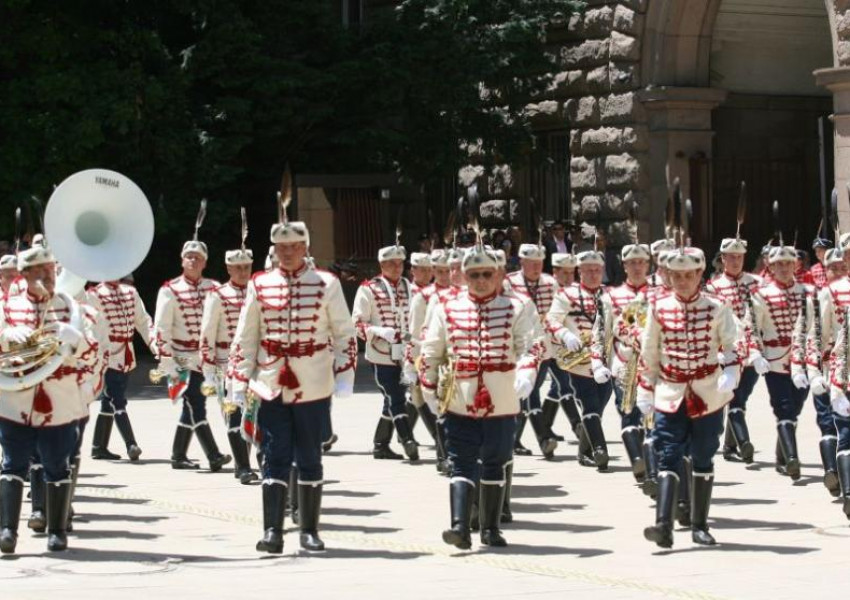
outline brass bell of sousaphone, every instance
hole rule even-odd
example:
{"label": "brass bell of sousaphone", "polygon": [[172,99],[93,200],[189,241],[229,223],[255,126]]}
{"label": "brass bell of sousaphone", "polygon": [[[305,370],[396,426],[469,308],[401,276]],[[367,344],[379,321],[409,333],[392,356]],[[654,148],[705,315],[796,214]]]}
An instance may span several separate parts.
{"label": "brass bell of sousaphone", "polygon": [[151,207],[144,193],[132,180],[117,172],[104,169],[90,169],[73,174],[62,182],[53,192],[46,207],[44,222],[45,236],[56,259],[62,268],[57,279],[57,289],[73,296],[81,291],[86,281],[100,282],[117,280],[129,274],[140,265],[150,250],[154,233],[154,219]]}

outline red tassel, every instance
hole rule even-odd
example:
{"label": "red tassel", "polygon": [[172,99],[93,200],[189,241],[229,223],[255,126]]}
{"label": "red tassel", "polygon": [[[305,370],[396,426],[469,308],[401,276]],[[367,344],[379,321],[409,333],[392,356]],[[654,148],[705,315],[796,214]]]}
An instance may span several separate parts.
{"label": "red tassel", "polygon": [[133,355],[131,351],[131,342],[125,342],[124,365],[128,369],[132,366]]}
{"label": "red tassel", "polygon": [[706,403],[701,397],[694,393],[692,389],[688,387],[685,393],[686,411],[689,418],[698,418],[706,413],[708,408]]}
{"label": "red tassel", "polygon": [[33,405],[33,411],[43,414],[49,414],[53,412],[52,402],[50,398],[44,390],[42,385],[38,385],[37,387]]}
{"label": "red tassel", "polygon": [[491,396],[482,379],[479,379],[478,388],[474,397],[474,408],[478,411],[483,411],[487,414],[491,413],[494,408]]}
{"label": "red tassel", "polygon": [[278,382],[283,388],[292,390],[300,388],[300,384],[294,372],[289,367],[288,362],[285,362],[281,368],[279,373]]}

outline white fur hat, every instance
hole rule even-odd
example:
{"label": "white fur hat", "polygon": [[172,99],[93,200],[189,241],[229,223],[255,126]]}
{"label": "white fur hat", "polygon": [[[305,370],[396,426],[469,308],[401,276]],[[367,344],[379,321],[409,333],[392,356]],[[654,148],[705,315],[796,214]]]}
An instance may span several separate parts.
{"label": "white fur hat", "polygon": [[411,254],[410,262],[412,267],[431,267],[433,266],[430,255],[427,253],[423,253],[415,252]]}
{"label": "white fur hat", "polygon": [[621,253],[621,258],[623,261],[635,259],[644,259],[648,260],[651,258],[650,249],[646,244],[631,244],[623,246]]}
{"label": "white fur hat", "polygon": [[745,240],[734,238],[726,238],[721,241],[720,248],[720,253],[731,254],[746,254],[747,250],[747,241]]}
{"label": "white fur hat", "polygon": [[521,244],[518,251],[519,258],[530,260],[537,260],[544,261],[546,252],[544,248],[535,244]]}
{"label": "white fur hat", "polygon": [[501,249],[492,250],[497,260],[497,264],[499,268],[504,268],[507,264],[507,257],[505,251]]}
{"label": "white fur hat", "polygon": [[662,252],[677,249],[673,240],[664,238],[657,240],[650,245],[651,252],[652,256],[657,257]]}
{"label": "white fur hat", "polygon": [[665,268],[667,268],[667,260],[675,254],[676,250],[665,250],[660,252],[656,259],[658,266]]}
{"label": "white fur hat", "polygon": [[274,224],[271,228],[270,239],[273,244],[283,243],[297,243],[302,242],[309,246],[310,244],[310,236],[306,223],[298,221],[279,223]]}
{"label": "white fur hat", "polygon": [[0,269],[4,269],[17,268],[17,257],[12,254],[7,254],[0,257]]}
{"label": "white fur hat", "polygon": [[17,256],[17,267],[18,271],[22,271],[27,268],[50,263],[56,263],[55,259],[50,250],[41,246],[34,246],[26,250],[21,251]]}
{"label": "white fur hat", "polygon": [[571,253],[552,253],[551,260],[552,266],[556,268],[576,268],[577,264],[576,256]]}
{"label": "white fur hat", "polygon": [[459,264],[463,262],[464,252],[462,249],[451,249],[448,253],[448,259],[447,261],[449,265],[455,264]]}
{"label": "white fur hat", "polygon": [[236,250],[231,250],[226,252],[225,257],[225,264],[228,265],[253,264],[253,255],[252,250],[248,249],[244,250],[238,249]]}
{"label": "white fur hat", "polygon": [[200,253],[206,260],[208,257],[208,250],[206,244],[203,242],[195,240],[190,240],[185,243],[182,249],[181,253],[181,257],[185,257],[187,253],[193,252]]}
{"label": "white fur hat", "polygon": [[404,260],[406,257],[405,247],[394,245],[381,248],[378,252],[378,261],[381,262],[392,260]]}
{"label": "white fur hat", "polygon": [[[837,249],[830,249],[826,251],[823,262],[826,267],[828,267],[833,264],[842,263],[844,262],[844,253]],[[0,260],[0,268],[2,268],[2,260]]]}
{"label": "white fur hat", "polygon": [[797,261],[797,253],[795,248],[790,246],[773,246],[768,255],[768,263],[772,264],[783,261]]}
{"label": "white fur hat", "polygon": [[578,253],[576,256],[576,261],[578,266],[589,265],[597,265],[604,266],[605,262],[604,257],[602,253],[594,250],[588,250]]}
{"label": "white fur hat", "polygon": [[463,272],[467,272],[475,269],[490,268],[495,269],[499,267],[499,261],[494,251],[487,250],[477,246],[468,249],[464,255],[462,265]]}
{"label": "white fur hat", "polygon": [[430,260],[433,267],[447,267],[449,262],[449,251],[444,249],[435,249],[430,254]]}
{"label": "white fur hat", "polygon": [[704,269],[706,265],[704,253],[700,248],[687,247],[680,251],[670,251],[665,257],[665,267],[670,270],[675,271],[685,271],[699,269]]}

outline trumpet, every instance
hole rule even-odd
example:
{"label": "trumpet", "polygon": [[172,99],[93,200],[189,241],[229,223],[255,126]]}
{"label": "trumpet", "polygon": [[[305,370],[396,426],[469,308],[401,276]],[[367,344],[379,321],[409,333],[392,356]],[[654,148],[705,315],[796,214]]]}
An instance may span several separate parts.
{"label": "trumpet", "polygon": [[573,351],[569,351],[564,347],[560,347],[556,355],[555,360],[557,365],[561,370],[566,371],[571,370],[580,365],[590,364],[591,360],[591,333],[586,331],[581,333],[580,338],[583,344],[580,349]]}
{"label": "trumpet", "polygon": [[455,386],[456,384],[456,364],[453,357],[449,356],[447,361],[439,366],[438,371],[438,378],[436,394],[438,403],[438,411],[439,415],[444,415],[447,411],[451,401],[456,392]]}
{"label": "trumpet", "polygon": [[[165,371],[158,368],[154,368],[149,371],[149,380],[154,385],[160,384],[162,380],[168,377],[168,373]],[[186,370],[187,360],[181,357],[174,357],[174,361],[177,365],[179,371]]]}
{"label": "trumpet", "polygon": [[[622,380],[623,397],[622,402],[622,410],[624,414],[630,414],[634,408],[636,403],[637,384],[640,353],[636,344],[624,368]],[[623,311],[621,317],[626,324],[630,326],[636,326],[641,330],[645,327],[647,315],[647,306],[646,302],[640,301],[631,302]]]}
{"label": "trumpet", "polygon": [[201,393],[206,397],[216,396],[220,406],[223,415],[227,417],[238,410],[238,405],[228,400],[226,392],[224,388],[224,375],[220,367],[215,368],[214,384],[204,382],[201,386]]}

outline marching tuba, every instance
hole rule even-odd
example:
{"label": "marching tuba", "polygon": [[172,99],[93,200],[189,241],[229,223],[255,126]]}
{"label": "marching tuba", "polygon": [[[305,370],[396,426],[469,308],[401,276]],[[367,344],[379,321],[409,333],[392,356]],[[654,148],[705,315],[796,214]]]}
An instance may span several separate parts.
{"label": "marching tuba", "polygon": [[[135,183],[122,174],[107,169],[92,169],[75,173],[66,179],[55,189],[48,202],[44,217],[44,236],[61,269],[57,277],[55,295],[62,297],[67,305],[76,308],[73,298],[83,291],[86,281],[106,281],[117,280],[131,272],[141,264],[151,247],[154,231],[153,213],[145,195]],[[34,332],[24,344],[14,345],[0,356],[0,390],[11,391],[34,387],[51,375],[61,366],[71,349],[62,345],[49,325]],[[71,325],[82,330],[82,320],[78,310],[71,310]]]}

